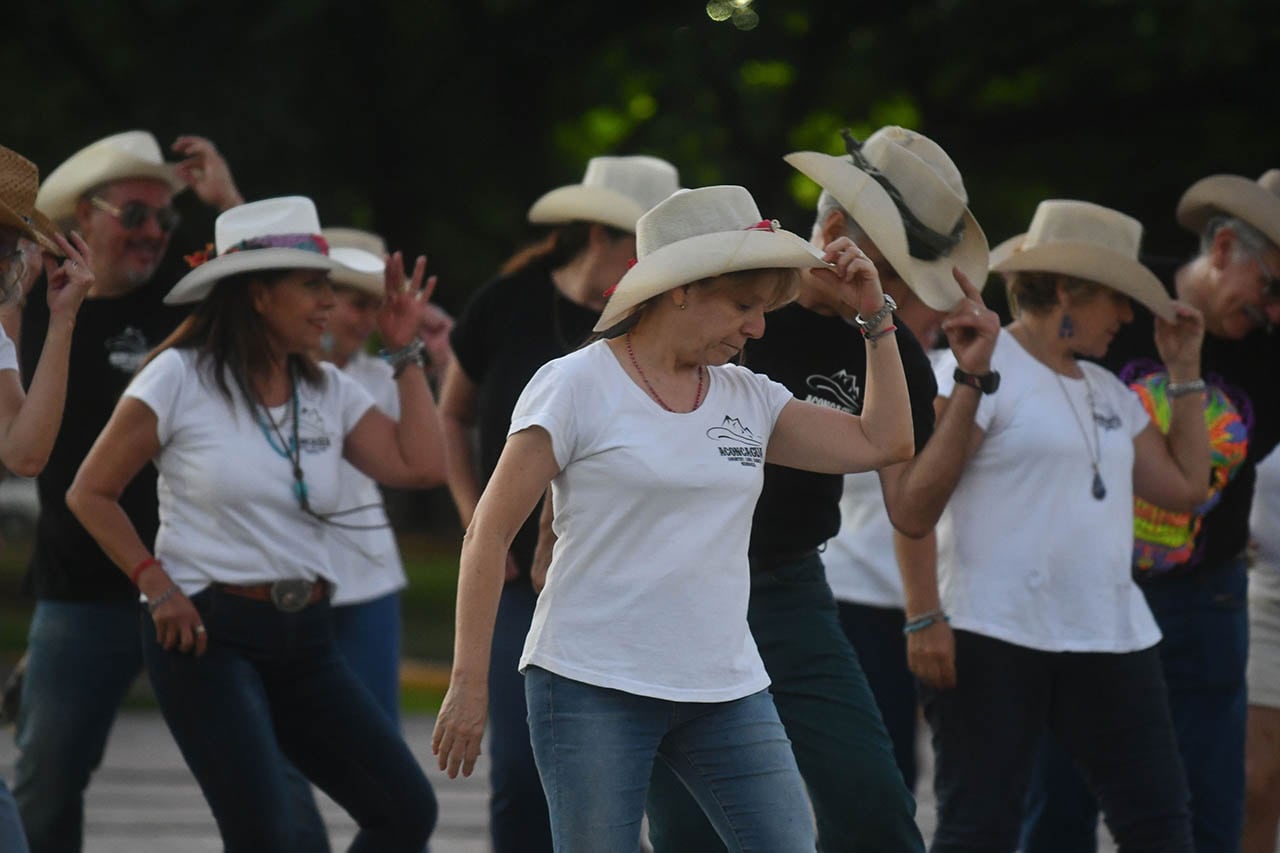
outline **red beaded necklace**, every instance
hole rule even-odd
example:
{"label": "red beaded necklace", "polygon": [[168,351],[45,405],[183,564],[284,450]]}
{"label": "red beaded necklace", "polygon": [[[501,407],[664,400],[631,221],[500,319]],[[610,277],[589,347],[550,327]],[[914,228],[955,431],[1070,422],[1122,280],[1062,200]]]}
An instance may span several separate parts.
{"label": "red beaded necklace", "polygon": [[[650,394],[665,411],[676,413],[674,409],[665,402],[655,390],[640,366],[632,348],[630,331],[625,335],[625,346],[631,362]],[[698,382],[693,405],[691,411],[696,410],[701,402],[703,389],[703,371],[701,366],[697,367],[698,375]]]}

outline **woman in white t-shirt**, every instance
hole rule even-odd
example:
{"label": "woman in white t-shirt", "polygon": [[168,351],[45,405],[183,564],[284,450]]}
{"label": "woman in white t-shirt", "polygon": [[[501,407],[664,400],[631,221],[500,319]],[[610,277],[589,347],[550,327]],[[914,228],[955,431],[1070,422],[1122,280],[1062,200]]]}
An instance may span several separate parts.
{"label": "woman in white t-shirt", "polygon": [[1246,807],[1242,850],[1246,853],[1275,850],[1280,819],[1280,751],[1275,748],[1280,739],[1280,451],[1273,451],[1258,464],[1250,523],[1252,564],[1249,585],[1249,614],[1248,707],[1246,753]]}
{"label": "woman in white t-shirt", "polygon": [[[747,625],[749,528],[765,461],[832,472],[863,470],[899,462],[912,454],[910,407],[889,313],[874,266],[846,237],[829,244],[823,254],[761,215],[742,187],[711,187],[674,193],[638,220],[637,261],[613,290],[596,329],[606,338],[546,365],[532,378],[515,409],[506,446],[464,539],[453,672],[432,745],[448,775],[472,772],[485,723],[488,651],[510,538],[550,482],[557,542],[522,658],[535,756],[548,800],[557,851],[635,849],[653,762],[663,759],[683,779],[731,850],[812,851],[815,843],[811,814],[791,750],[766,689],[769,682]],[[785,387],[728,362],[765,329],[764,312],[789,297],[797,271],[817,268],[865,318],[868,373],[867,403],[861,418],[796,400]]]}
{"label": "woman in white t-shirt", "polygon": [[[1143,595],[1130,578],[1134,494],[1163,506],[1189,509],[1206,498],[1209,480],[1209,445],[1201,410],[1200,349],[1204,322],[1195,310],[1170,300],[1158,279],[1136,260],[1142,225],[1121,213],[1080,201],[1041,202],[1027,233],[993,252],[993,270],[1008,274],[1016,319],[997,336],[987,377],[972,377],[946,357],[937,365],[941,433],[960,412],[973,412],[962,474],[949,501],[951,537],[938,558],[942,610],[909,621],[905,630],[954,631],[955,687],[922,686],[925,712],[934,734],[939,823],[932,850],[1012,851],[1017,847],[1022,804],[1037,744],[1047,726],[1085,769],[1121,850],[1191,851],[1187,787],[1174,736],[1157,644],[1161,636]],[[1151,421],[1137,397],[1107,370],[1080,357],[1100,358],[1132,313],[1131,298],[1156,314],[1156,343],[1171,377],[1172,422],[1168,437]],[[928,445],[917,462],[929,463]]]}
{"label": "woman in white t-shirt", "polygon": [[[338,584],[331,602],[334,637],[338,650],[389,716],[399,724],[400,592],[407,584],[396,538],[385,510],[377,482],[349,463],[343,462],[338,491],[354,510],[332,524],[329,537]],[[322,232],[330,247],[330,256],[345,267],[329,273],[336,297],[321,348],[322,359],[333,364],[369,392],[379,410],[394,420],[399,420],[399,397],[392,369],[386,360],[371,355],[364,349],[376,328],[384,293],[386,244],[376,234],[349,228],[327,228]],[[426,305],[432,316],[419,332],[434,364],[440,364],[447,353],[448,316],[434,306]]]}
{"label": "woman in white t-shirt", "polygon": [[[297,827],[289,762],[351,813],[359,826],[357,847],[421,853],[434,823],[436,808],[430,785],[394,725],[334,649],[328,597],[338,579],[330,539],[357,499],[341,491],[344,461],[380,482],[419,486],[440,482],[443,469],[435,410],[424,378],[416,333],[426,292],[419,290],[426,259],[419,260],[408,292],[398,254],[388,266],[386,303],[378,322],[395,371],[400,411],[398,422],[377,409],[367,391],[331,365],[316,364],[306,355],[318,349],[334,297],[326,275],[335,268],[310,199],[292,196],[247,204],[221,213],[215,226],[217,255],[196,266],[165,297],[169,303],[195,302],[192,314],[156,351],[132,382],[68,491],[68,505],[107,554],[132,578],[148,601],[142,621],[144,660],[167,723],[213,810],[227,851],[294,850]],[[143,464],[157,465],[160,526],[153,558],[116,502],[121,491]]]}
{"label": "woman in white t-shirt", "polygon": [[[50,321],[37,369],[24,393],[16,349],[10,337],[0,327],[0,465],[17,476],[34,477],[45,467],[59,431],[65,399],[72,334],[78,309],[94,281],[91,250],[77,232],[65,239],[35,207],[39,177],[36,165],[10,149],[0,146],[0,311],[19,303],[41,273],[46,275]],[[29,849],[15,802],[5,783],[0,779],[0,850],[23,853]],[[67,258],[61,265],[54,259],[60,255]]]}

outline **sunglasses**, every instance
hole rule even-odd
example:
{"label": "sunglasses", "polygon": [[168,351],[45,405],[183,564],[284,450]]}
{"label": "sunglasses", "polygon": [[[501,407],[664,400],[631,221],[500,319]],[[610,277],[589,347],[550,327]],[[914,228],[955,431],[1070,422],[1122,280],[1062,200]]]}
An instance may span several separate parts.
{"label": "sunglasses", "polygon": [[1256,258],[1263,281],[1263,295],[1266,300],[1280,300],[1280,278],[1272,274],[1265,260],[1260,256],[1256,256]]}
{"label": "sunglasses", "polygon": [[120,207],[113,205],[98,197],[92,197],[89,202],[95,207],[113,217],[127,230],[135,230],[144,226],[149,218],[154,217],[158,227],[165,234],[172,232],[178,225],[181,218],[179,213],[171,207],[153,207],[142,202],[132,201]]}

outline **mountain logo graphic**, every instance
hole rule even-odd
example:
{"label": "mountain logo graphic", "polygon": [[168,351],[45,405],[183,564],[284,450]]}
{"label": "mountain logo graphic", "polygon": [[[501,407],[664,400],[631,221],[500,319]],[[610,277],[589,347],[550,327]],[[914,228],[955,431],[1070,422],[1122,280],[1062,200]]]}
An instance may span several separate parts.
{"label": "mountain logo graphic", "polygon": [[857,376],[849,373],[842,369],[830,376],[820,375],[812,375],[807,378],[806,383],[811,390],[832,399],[852,413],[858,413],[861,409],[861,392]]}
{"label": "mountain logo graphic", "polygon": [[723,420],[721,425],[707,430],[708,438],[718,441],[729,441],[757,447],[761,445],[760,441],[754,437],[749,428],[743,425],[739,419],[730,417],[726,415]]}

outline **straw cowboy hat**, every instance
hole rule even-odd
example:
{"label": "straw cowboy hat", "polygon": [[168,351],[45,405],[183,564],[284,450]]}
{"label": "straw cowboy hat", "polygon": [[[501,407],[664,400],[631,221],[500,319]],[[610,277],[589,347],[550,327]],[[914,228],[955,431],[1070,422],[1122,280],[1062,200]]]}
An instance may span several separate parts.
{"label": "straw cowboy hat", "polygon": [[316,269],[333,272],[343,265],[329,257],[328,244],[322,236],[316,208],[310,198],[291,196],[253,202],[229,209],[218,216],[215,222],[215,255],[201,261],[171,289],[164,299],[165,304],[180,304],[201,301],[221,278],[241,273],[260,270]]}
{"label": "straw cowboy hat", "polygon": [[617,325],[648,299],[680,285],[733,272],[754,269],[827,267],[821,252],[799,236],[781,229],[777,221],[763,220],[750,192],[739,186],[715,186],[674,192],[637,221],[637,260],[612,291],[594,331],[603,332]]}
{"label": "straw cowboy hat", "polygon": [[679,188],[678,173],[674,166],[664,160],[648,156],[603,156],[590,159],[582,183],[558,188],[545,194],[534,203],[527,214],[530,223],[544,225],[556,225],[579,221],[605,224],[629,232],[635,232],[637,220],[647,211]]}
{"label": "straw cowboy hat", "polygon": [[61,222],[74,217],[78,200],[88,191],[105,183],[126,179],[153,179],[166,183],[176,193],[186,188],[185,182],[178,176],[174,164],[165,163],[159,143],[151,133],[144,131],[129,131],[101,139],[75,153],[47,176],[37,198],[36,206],[53,221]]}
{"label": "straw cowboy hat", "polygon": [[1177,207],[1177,222],[1198,234],[1214,216],[1225,215],[1240,219],[1257,229],[1274,245],[1280,246],[1280,169],[1270,169],[1255,182],[1243,177],[1231,175],[1215,175],[1196,182],[1184,193]]}
{"label": "straw cowboy hat", "polygon": [[1104,285],[1134,299],[1165,320],[1174,321],[1176,316],[1173,302],[1158,278],[1137,260],[1143,228],[1137,220],[1120,212],[1088,202],[1067,200],[1046,200],[1039,203],[1027,232],[997,246],[992,270],[999,273],[1030,271],[1055,273]]}
{"label": "straw cowboy hat", "polygon": [[42,249],[60,256],[63,254],[53,239],[58,230],[35,206],[40,175],[35,164],[10,149],[0,146],[0,226],[11,228],[40,245]]}
{"label": "straw cowboy hat", "polygon": [[336,285],[350,287],[380,298],[385,294],[384,278],[386,247],[384,239],[373,233],[353,228],[335,227],[325,229],[321,232],[329,246],[329,257],[342,265],[331,272],[329,278]]}
{"label": "straw cowboy hat", "polygon": [[784,160],[824,188],[842,206],[912,290],[933,310],[947,311],[964,296],[951,271],[956,266],[979,287],[987,275],[988,247],[984,233],[967,206],[968,199],[959,170],[941,147],[924,135],[897,126],[886,126],[860,144],[846,133],[849,156],[838,157],[810,151],[789,153]]}

